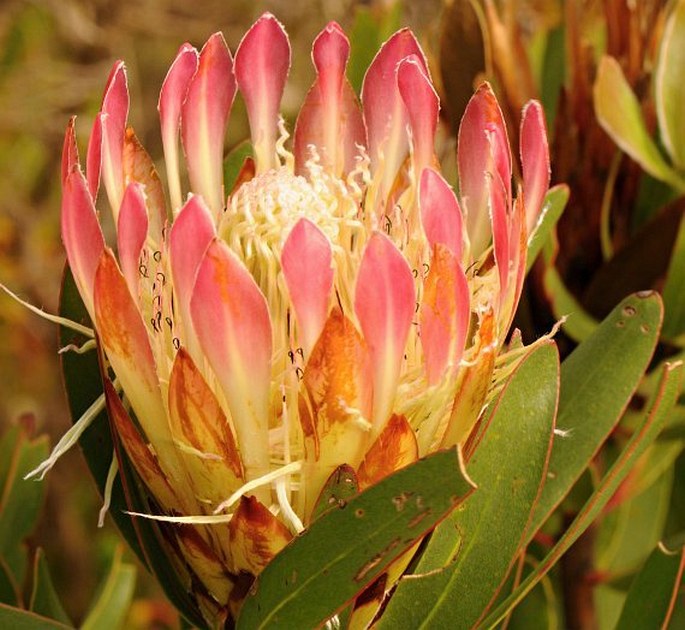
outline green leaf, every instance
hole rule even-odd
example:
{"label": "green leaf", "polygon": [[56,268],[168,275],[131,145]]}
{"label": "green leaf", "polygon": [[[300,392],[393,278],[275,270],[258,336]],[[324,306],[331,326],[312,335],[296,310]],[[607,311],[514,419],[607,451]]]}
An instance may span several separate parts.
{"label": "green leaf", "polygon": [[654,291],[631,295],[617,305],[591,336],[584,342],[561,364],[561,386],[557,427],[565,436],[555,440],[549,466],[549,475],[534,513],[531,533],[538,529],[566,495],[609,435],[622,415],[649,364],[658,340],[662,316],[661,300]]}
{"label": "green leaf", "polygon": [[401,581],[380,622],[378,629],[399,627],[424,628],[433,627],[470,628],[477,622],[496,593],[520,549],[532,508],[544,480],[553,432],[559,385],[559,362],[556,346],[550,342],[538,348],[522,361],[498,398],[491,405],[486,414],[484,434],[467,464],[468,475],[473,478],[478,488],[466,503],[437,528],[412,577]]}
{"label": "green leaf", "polygon": [[136,566],[122,562],[122,551],[120,547],[115,554],[108,574],[100,589],[97,597],[80,628],[82,630],[116,630],[122,627],[129,609],[133,596],[136,578]]}
{"label": "green leaf", "polygon": [[674,472],[674,485],[671,499],[671,503],[665,533],[670,536],[679,532],[685,531],[685,452],[675,462],[673,466]]}
{"label": "green leaf", "polygon": [[665,310],[663,332],[664,337],[681,345],[685,345],[685,295],[685,216],[680,222],[678,233],[672,252],[663,290],[663,296]]}
{"label": "green leaf", "polygon": [[430,455],[399,471],[351,499],[345,506],[328,511],[276,556],[257,579],[244,604],[238,620],[238,628],[292,627],[297,628],[315,627],[332,616],[386,570],[388,566],[450,513],[474,489],[463,471],[460,457],[453,449]]}
{"label": "green leaf", "polygon": [[378,51],[382,43],[401,27],[401,3],[393,3],[390,8],[374,7],[373,11],[369,8],[358,4],[355,6],[354,19],[349,35],[351,46],[351,52],[347,70],[347,76],[356,93],[360,93],[365,73]]}
{"label": "green leaf", "polygon": [[[609,582],[600,582],[593,590],[594,609],[597,627],[601,628],[614,629],[616,625],[626,598],[626,587]],[[514,610],[514,615],[518,607]]]}
{"label": "green leaf", "polygon": [[547,239],[543,242],[542,247],[545,268],[543,278],[544,291],[549,299],[554,316],[559,320],[563,320],[563,328],[565,333],[577,342],[581,342],[588,338],[596,330],[598,323],[580,304],[567,288],[555,266],[555,261],[559,246],[556,230],[552,229]]}
{"label": "green leaf", "polygon": [[648,406],[643,424],[633,435],[628,443],[569,527],[565,531],[557,543],[537,567],[483,622],[480,627],[493,629],[540,581],[598,516],[646,449],[656,439],[677,399],[682,383],[683,364],[679,362],[675,364],[666,364],[663,369],[660,385]]}
{"label": "green leaf", "polygon": [[239,144],[230,151],[224,160],[223,165],[224,186],[227,193],[234,188],[243,165],[248,157],[253,157],[253,148],[251,143],[246,140]]}
{"label": "green leaf", "polygon": [[345,505],[351,498],[359,492],[357,477],[353,468],[347,465],[341,465],[331,475],[324,486],[316,503],[312,512],[311,520],[314,521],[328,511],[337,507]]}
{"label": "green leaf", "polygon": [[526,271],[530,270],[538,255],[541,251],[546,242],[552,235],[554,229],[568,201],[570,193],[568,186],[561,184],[550,189],[547,193],[544,200],[541,216],[542,220],[529,241],[528,248]]}
{"label": "green leaf", "polygon": [[4,488],[7,484],[11,464],[18,440],[22,437],[24,431],[22,427],[15,425],[11,425],[3,434],[0,440],[0,488]]}
{"label": "green leaf", "polygon": [[661,41],[659,57],[655,73],[655,97],[657,117],[662,141],[676,166],[681,169],[685,168],[685,109],[685,84],[683,80],[682,69],[685,65],[685,1],[678,0],[666,24]]}
{"label": "green leaf", "polygon": [[[11,450],[7,463],[3,465],[6,474],[0,480],[0,554],[9,562],[10,556],[25,538],[34,528],[42,506],[45,493],[45,485],[34,481],[25,481],[24,476],[43,461],[49,453],[48,438],[44,436],[31,441],[23,428],[17,428],[16,439],[10,436],[2,446]],[[24,577],[15,573],[15,578],[19,581]],[[3,452],[3,457],[8,454]]]}
{"label": "green leaf", "polygon": [[25,610],[13,607],[0,603],[0,627],[15,630],[66,630],[74,627],[65,625],[59,622]]}
{"label": "green leaf", "polygon": [[[674,478],[674,458],[665,454],[659,442],[665,428],[654,443],[649,447],[604,511],[596,526],[594,570],[600,575],[611,576],[611,581],[598,586],[593,593],[600,627],[615,628],[625,600],[630,580],[641,567],[664,535],[672,495]],[[665,462],[659,460],[664,455]],[[671,423],[668,418],[665,426]]]}
{"label": "green leaf", "polygon": [[648,132],[643,119],[640,105],[625,77],[618,62],[612,57],[604,56],[600,62],[594,87],[594,100],[595,112],[599,123],[619,147],[629,155],[654,177],[668,183],[679,191],[685,191],[685,183],[670,166],[666,163]]}
{"label": "green leaf", "polygon": [[[167,596],[180,613],[195,626],[202,628],[206,625],[194,599],[190,597],[191,581],[187,574],[183,578],[179,575],[178,566],[171,555],[177,552],[168,545],[168,540],[173,539],[172,529],[174,525],[158,523],[152,520],[135,518],[133,522],[149,567]],[[145,488],[133,469],[122,446],[117,445],[117,457],[119,461],[119,471],[131,511],[147,513],[150,509],[147,502]],[[163,532],[164,527],[167,531]]]}
{"label": "green leaf", "polygon": [[557,594],[555,590],[555,586],[547,575],[513,611],[507,626],[507,630],[546,630],[563,627]]}
{"label": "green leaf", "polygon": [[[659,437],[659,442],[670,445],[674,444],[679,447],[678,452],[679,456],[685,446],[685,406],[680,405],[675,408],[673,416],[675,421],[670,424]],[[674,445],[673,449],[669,448],[666,452],[666,457],[671,457],[665,465],[662,460],[657,463],[661,466],[672,466],[677,457],[673,457],[676,449]]]}
{"label": "green leaf", "polygon": [[565,56],[566,34],[565,26],[562,22],[548,33],[539,87],[541,100],[546,118],[547,129],[553,131],[555,127],[556,117],[558,110],[558,102],[566,81],[567,69],[564,62]]}
{"label": "green leaf", "polygon": [[1,556],[0,559],[0,603],[16,606],[22,604],[21,592],[16,580],[12,572],[7,564]]}
{"label": "green leaf", "polygon": [[673,483],[673,469],[668,469],[659,479],[643,492],[623,502],[607,513],[599,524],[597,536],[597,548],[594,568],[601,573],[615,576],[628,575],[635,571],[642,564],[658,542],[662,538],[667,517]]}
{"label": "green leaf", "polygon": [[545,292],[549,296],[554,316],[558,319],[565,318],[562,327],[565,333],[576,342],[583,342],[591,336],[597,328],[598,324],[597,320],[588,313],[567,288],[556,268],[549,264],[544,273],[544,284]]}
{"label": "green leaf", "polygon": [[[171,551],[162,542],[163,536],[157,523],[143,519],[133,520],[125,511],[148,512],[148,506],[139,487],[139,483],[122,449],[117,449],[120,473],[113,485],[110,508],[110,514],[129,545],[144,565],[154,573],[168,597],[179,611],[193,624],[203,627],[203,619],[197,607],[190,597],[186,585],[182,583],[169,555]],[[74,421],[103,393],[100,368],[96,351],[82,354],[66,352],[61,355],[63,375],[72,417]],[[109,454],[113,452],[114,446],[107,413],[103,411],[83,434],[79,441],[86,461],[102,496],[110,465]],[[89,325],[88,315],[74,283],[70,270],[65,266],[60,303],[60,316]],[[79,346],[85,341],[82,337],[63,326],[60,330],[60,342],[62,347],[72,344]]]}
{"label": "green leaf", "polygon": [[645,172],[639,182],[637,193],[633,197],[629,227],[632,233],[639,229],[648,221],[655,218],[660,212],[662,208],[676,201],[680,196],[674,189],[664,182],[657,179]]}
{"label": "green leaf", "polygon": [[34,565],[34,580],[29,609],[36,613],[63,623],[67,625],[73,625],[65,611],[59,598],[55,590],[43,551],[38,549],[35,556]]}
{"label": "green leaf", "polygon": [[[76,422],[81,416],[103,392],[97,351],[80,354],[73,352],[65,352],[61,354],[61,365],[72,421]],[[102,497],[110,463],[110,455],[114,450],[107,412],[103,410],[81,436],[79,442],[88,465]],[[120,480],[116,479],[113,487],[110,514],[122,534],[141,561],[146,565],[146,558],[141,548],[130,518],[124,512],[127,506]],[[60,300],[59,315],[87,326],[91,324],[69,268],[65,265]],[[71,344],[80,347],[87,339],[66,327],[60,327],[60,346],[65,347]]]}
{"label": "green leaf", "polygon": [[679,589],[682,583],[683,573],[685,566],[685,546],[676,552],[666,550],[661,544],[652,553],[632,584],[615,630],[631,630],[635,628],[667,628],[669,624],[669,619]]}

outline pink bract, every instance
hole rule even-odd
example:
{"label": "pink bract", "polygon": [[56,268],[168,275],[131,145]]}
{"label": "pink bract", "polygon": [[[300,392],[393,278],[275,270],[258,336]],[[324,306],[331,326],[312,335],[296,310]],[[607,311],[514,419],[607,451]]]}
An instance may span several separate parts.
{"label": "pink bract", "polygon": [[[62,235],[69,264],[118,388],[105,384],[111,421],[161,517],[223,515],[223,524],[170,526],[170,547],[203,590],[203,611],[209,622],[238,614],[245,586],[290,539],[308,525],[323,485],[340,465],[352,467],[363,488],[435,449],[464,442],[492,391],[496,355],[502,351],[522,288],[529,234],[535,229],[549,182],[549,161],[543,115],[537,102],[525,107],[521,132],[522,189],[512,185],[512,158],[503,116],[491,86],[481,85],[467,107],[458,136],[459,195],[448,183],[455,173],[442,173],[436,143],[440,105],[422,49],[410,30],[400,30],[383,45],[368,69],[359,99],[345,75],[351,45],[341,28],[332,22],[317,36],[311,53],[317,76],[302,105],[291,142],[278,112],[291,62],[288,35],[274,16],[265,13],[245,35],[233,57],[220,32],[211,36],[200,52],[183,43],[161,88],[159,108],[166,180],[161,179],[128,123],[129,93],[124,62],[114,64],[88,147],[85,175],[80,164],[72,120],[67,127],[62,165]],[[236,92],[242,93],[250,123],[252,155],[231,191],[223,188],[227,122]],[[107,246],[95,208],[101,178],[117,229],[117,255]]]}

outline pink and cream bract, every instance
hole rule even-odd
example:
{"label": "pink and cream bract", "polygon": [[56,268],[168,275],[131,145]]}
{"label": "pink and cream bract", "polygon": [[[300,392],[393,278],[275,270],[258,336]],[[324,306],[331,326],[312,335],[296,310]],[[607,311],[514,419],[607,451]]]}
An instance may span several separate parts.
{"label": "pink and cream bract", "polygon": [[[512,190],[512,158],[503,117],[490,85],[480,85],[465,111],[458,138],[459,197],[442,176],[434,147],[440,105],[422,49],[410,30],[400,30],[385,43],[369,66],[359,100],[345,75],[351,45],[338,24],[330,23],[314,41],[312,55],[317,77],[302,105],[291,141],[278,112],[291,61],[288,36],[273,15],[265,14],[251,27],[232,56],[220,32],[211,36],[200,52],[188,44],[182,45],[162,87],[159,102],[166,185],[128,124],[129,94],[124,63],[114,64],[88,145],[85,172],[79,162],[73,120],[67,128],[63,159],[62,235],[71,270],[117,384],[104,384],[111,422],[162,516],[225,515],[222,523],[173,525],[179,563],[184,563],[208,619],[236,614],[248,583],[293,536],[307,527],[323,485],[338,465],[355,468],[361,490],[433,450],[465,442],[489,396],[496,363],[521,293],[529,235],[536,227],[549,181],[549,160],[541,105],[532,101],[523,111],[520,137],[523,189]],[[224,190],[223,166],[227,121],[237,92],[246,102],[254,157],[246,161],[232,190]],[[102,184],[117,227],[116,249],[106,244],[94,204]]]}

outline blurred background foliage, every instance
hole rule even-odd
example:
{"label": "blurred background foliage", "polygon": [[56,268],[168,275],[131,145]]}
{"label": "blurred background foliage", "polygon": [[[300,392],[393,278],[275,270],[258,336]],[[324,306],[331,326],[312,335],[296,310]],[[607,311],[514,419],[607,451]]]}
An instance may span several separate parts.
{"label": "blurred background foliage", "polygon": [[[572,310],[576,315],[557,338],[565,356],[623,296],[638,289],[666,289],[667,334],[656,359],[682,353],[685,328],[681,289],[685,257],[682,188],[654,175],[602,112],[613,105],[597,86],[604,55],[612,56],[636,102],[640,118],[658,150],[667,153],[659,140],[653,76],[668,12],[676,3],[657,0],[423,0],[419,2],[332,0],[285,1],[209,0],[193,3],[177,0],[4,0],[0,5],[0,280],[46,311],[56,312],[64,257],[59,235],[59,163],[64,129],[70,116],[78,113],[77,132],[82,143],[87,138],[112,61],[125,59],[132,93],[131,123],[153,158],[162,156],[156,111],[158,91],[169,64],[183,40],[199,46],[216,30],[222,30],[233,51],[248,27],[264,11],[271,11],[284,23],[293,47],[293,65],[283,101],[284,116],[292,123],[313,76],[310,58],[311,41],[328,20],[337,20],[351,37],[353,53],[348,75],[358,90],[366,67],[382,41],[401,25],[413,27],[426,51],[443,109],[439,151],[445,172],[455,173],[454,134],[466,103],[480,79],[492,80],[507,118],[514,147],[521,107],[530,98],[540,98],[545,108],[551,141],[553,183],[568,182],[572,194],[555,236],[531,271],[517,322],[528,342],[549,329],[556,319]],[[608,628],[627,588],[626,577],[632,575],[663,534],[685,530],[685,470],[682,404],[671,423],[669,438],[658,443],[621,488],[599,525],[583,537],[560,570],[533,596],[550,603],[553,582],[572,582],[578,586],[567,590],[567,615],[593,614]],[[97,530],[98,499],[78,452],[73,451],[49,474],[37,499],[44,506],[37,527],[28,529],[24,592],[32,591],[34,549],[44,548],[57,594],[72,622],[86,619],[98,584],[121,563],[118,532],[109,523]],[[9,435],[3,447],[13,452],[45,433],[53,444],[70,424],[59,375],[57,330],[1,294],[0,309],[0,435]],[[126,627],[176,627],[177,617],[150,578],[140,569]],[[594,468],[603,471],[630,434],[630,424],[651,392],[649,378]],[[244,110],[239,103],[232,114],[227,149],[248,137]],[[559,521],[571,517],[593,485],[591,473],[559,512]],[[511,625],[526,627],[525,604]],[[636,548],[630,525],[645,538]],[[566,619],[570,626],[583,627],[583,619]],[[560,627],[556,616],[548,627]],[[552,602],[550,612],[563,606]]]}

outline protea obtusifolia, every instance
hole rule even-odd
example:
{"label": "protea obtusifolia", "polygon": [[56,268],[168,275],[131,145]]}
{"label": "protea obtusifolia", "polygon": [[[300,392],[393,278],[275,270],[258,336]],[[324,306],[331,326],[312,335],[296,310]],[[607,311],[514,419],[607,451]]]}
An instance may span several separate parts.
{"label": "protea obtusifolia", "polygon": [[[208,621],[237,613],[247,586],[291,538],[308,526],[323,484],[341,464],[353,467],[361,490],[431,451],[465,442],[492,390],[493,372],[521,292],[529,236],[536,226],[549,181],[547,144],[541,107],[533,101],[523,111],[520,139],[523,187],[513,195],[511,153],[502,114],[490,86],[483,83],[467,106],[458,137],[459,200],[441,174],[434,144],[440,106],[422,50],[410,30],[397,31],[381,48],[367,71],[359,102],[345,75],[350,45],[338,24],[330,23],[315,40],[312,55],[317,75],[298,116],[291,149],[278,111],[291,60],[288,37],[276,18],[266,13],[247,31],[233,58],[219,32],[211,36],[199,54],[190,44],[182,45],[162,87],[159,103],[168,192],[127,121],[129,98],[124,63],[114,64],[88,146],[85,176],[79,163],[73,120],[66,132],[63,161],[62,233],[71,270],[117,384],[104,383],[111,423],[151,497],[151,510],[170,517],[222,514],[224,523],[176,525],[170,550],[193,576]],[[236,91],[244,96],[251,130],[253,158],[246,160],[232,190],[223,190],[224,135]],[[117,228],[117,255],[106,245],[94,205],[102,179]],[[179,132],[190,188],[184,197],[180,162]]]}

